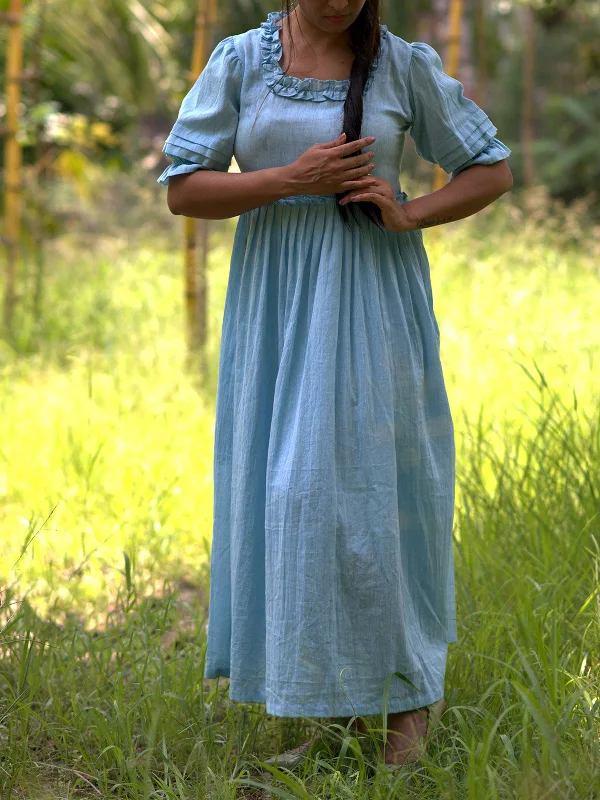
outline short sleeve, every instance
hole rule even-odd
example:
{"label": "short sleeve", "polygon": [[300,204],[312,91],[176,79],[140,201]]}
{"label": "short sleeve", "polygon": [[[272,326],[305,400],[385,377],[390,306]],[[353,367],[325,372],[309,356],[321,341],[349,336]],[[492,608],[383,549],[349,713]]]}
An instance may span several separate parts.
{"label": "short sleeve", "polygon": [[509,157],[512,151],[501,141],[494,137],[490,141],[478,154],[453,171],[452,177],[454,177],[465,169],[476,164],[489,165],[505,159]]}
{"label": "short sleeve", "polygon": [[[494,139],[497,129],[487,115],[475,102],[464,96],[464,88],[461,82],[445,73],[440,56],[434,48],[425,42],[413,42],[409,71],[408,88],[412,119],[410,127],[410,134],[418,154],[429,162],[439,164],[445,172],[455,174],[467,167],[469,162],[484,151]],[[479,163],[492,163],[505,158],[512,152],[496,139],[500,147],[496,149],[492,147]]]}
{"label": "short sleeve", "polygon": [[193,172],[198,169],[207,169],[227,172],[232,159],[240,109],[240,97],[243,69],[232,37],[227,37],[217,44],[204,69],[182,101],[177,119],[161,150],[174,161],[156,181],[167,186],[171,176]]}

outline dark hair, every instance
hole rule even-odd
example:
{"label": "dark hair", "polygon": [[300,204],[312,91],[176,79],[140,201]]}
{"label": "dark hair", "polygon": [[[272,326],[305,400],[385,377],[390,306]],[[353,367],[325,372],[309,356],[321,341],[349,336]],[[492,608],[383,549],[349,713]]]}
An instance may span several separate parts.
{"label": "dark hair", "polygon": [[[363,119],[364,88],[370,73],[372,63],[379,56],[381,44],[380,18],[380,0],[366,0],[359,16],[350,27],[350,46],[354,56],[351,71],[349,88],[344,107],[343,131],[346,135],[346,142],[355,141],[360,138]],[[383,227],[381,209],[373,202],[362,202],[342,206],[337,204],[338,211],[347,227],[350,213],[358,220],[361,213],[380,227]],[[282,0],[282,12],[289,15],[292,11],[291,0]],[[339,200],[345,195],[341,193],[335,196]]]}

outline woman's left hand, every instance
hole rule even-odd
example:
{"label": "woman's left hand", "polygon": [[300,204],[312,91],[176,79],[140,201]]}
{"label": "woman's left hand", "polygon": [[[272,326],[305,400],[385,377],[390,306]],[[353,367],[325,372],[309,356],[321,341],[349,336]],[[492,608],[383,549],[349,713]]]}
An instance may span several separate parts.
{"label": "woman's left hand", "polygon": [[391,232],[401,232],[414,230],[415,226],[410,223],[402,205],[398,202],[391,184],[385,179],[375,176],[370,176],[374,184],[367,188],[356,190],[350,190],[340,201],[340,205],[345,205],[351,202],[365,202],[370,201],[378,205],[382,213],[382,219],[385,229]]}

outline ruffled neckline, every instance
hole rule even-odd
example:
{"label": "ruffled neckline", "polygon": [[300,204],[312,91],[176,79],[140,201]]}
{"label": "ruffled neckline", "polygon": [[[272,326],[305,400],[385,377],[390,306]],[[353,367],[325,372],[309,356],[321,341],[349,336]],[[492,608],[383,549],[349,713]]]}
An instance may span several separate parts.
{"label": "ruffled neckline", "polygon": [[[285,12],[278,11],[269,13],[266,21],[261,23],[261,46],[263,73],[266,82],[270,89],[281,96],[305,100],[319,101],[332,100],[345,100],[350,84],[350,79],[341,80],[302,78],[286,75],[279,64],[283,54],[280,34],[282,27],[276,24],[285,16]],[[379,55],[373,62],[365,87],[365,93],[370,88],[385,48],[388,30],[386,25],[380,23],[381,35],[381,46]]]}

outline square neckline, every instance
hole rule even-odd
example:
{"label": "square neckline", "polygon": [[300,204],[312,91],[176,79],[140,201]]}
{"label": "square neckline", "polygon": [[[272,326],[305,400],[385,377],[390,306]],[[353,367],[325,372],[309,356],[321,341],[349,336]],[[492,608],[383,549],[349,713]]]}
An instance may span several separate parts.
{"label": "square neckline", "polygon": [[[350,79],[327,79],[303,78],[287,75],[279,64],[283,55],[281,36],[282,25],[277,25],[287,14],[281,11],[269,12],[266,22],[262,22],[260,27],[263,74],[265,81],[271,90],[282,96],[316,101],[335,100],[345,100],[350,86]],[[378,67],[387,45],[387,26],[380,23],[381,45],[378,57],[373,61],[364,90],[366,93],[372,84]]]}

